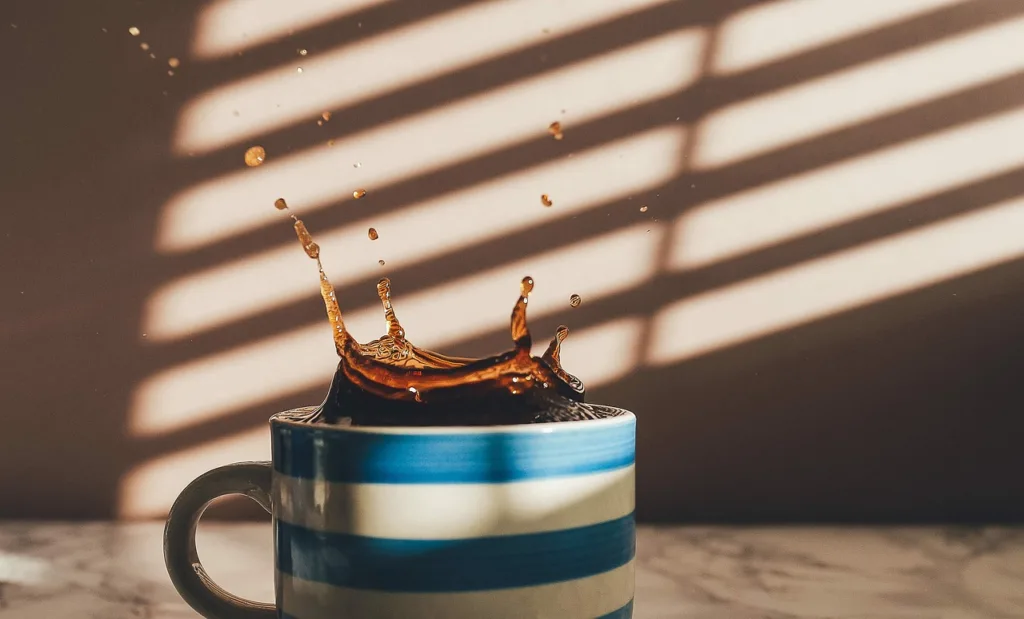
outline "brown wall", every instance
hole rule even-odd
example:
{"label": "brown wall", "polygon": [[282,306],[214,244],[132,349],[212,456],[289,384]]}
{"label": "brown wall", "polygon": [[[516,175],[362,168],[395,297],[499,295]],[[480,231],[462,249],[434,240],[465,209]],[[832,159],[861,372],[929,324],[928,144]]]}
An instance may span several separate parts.
{"label": "brown wall", "polygon": [[[174,150],[185,104],[203,92],[274,67],[294,65],[298,46],[327,53],[451,14],[469,2],[386,3],[307,27],[236,54],[203,61],[189,52],[201,3],[41,2],[7,1],[0,31],[2,67],[0,198],[6,214],[0,239],[0,349],[4,366],[0,386],[0,517],[90,518],[154,516],[199,467],[249,454],[216,441],[253,433],[273,411],[320,401],[326,385],[319,382],[163,432],[133,433],[129,420],[141,384],[157,375],[321,320],[314,287],[295,299],[195,334],[148,342],[144,309],[160,286],[289,243],[287,226],[272,222],[193,251],[168,254],[155,248],[163,209],[182,189],[241,170],[241,152],[255,139],[282,158],[410,118],[684,28],[703,29],[699,78],[678,90],[573,124],[569,109],[564,150],[555,152],[545,129],[443,168],[370,188],[373,203],[328,205],[306,217],[312,229],[327,231],[371,216],[400,213],[425,195],[440,196],[675,123],[688,128],[677,173],[629,199],[596,202],[560,218],[424,259],[396,260],[388,273],[407,294],[606,235],[644,221],[664,225],[710,204],[730,204],[748,191],[803,178],[1018,109],[1024,102],[1024,67],[985,73],[1005,55],[1021,54],[1020,47],[968,47],[981,78],[948,84],[930,95],[801,134],[805,112],[786,106],[754,111],[755,124],[734,134],[705,123],[719,111],[799,86],[819,84],[837,110],[864,93],[820,80],[1022,18],[1024,4],[1012,1],[947,2],[813,42],[757,65],[716,73],[714,54],[729,43],[722,25],[755,1],[650,3],[580,28],[553,29],[545,39],[346,105],[322,128],[305,119],[189,157]],[[572,266],[594,290],[577,310],[558,306],[530,323],[542,335],[563,321],[582,332],[628,317],[631,367],[592,389],[591,398],[638,412],[638,510],[647,520],[1019,520],[1024,514],[1024,381],[1024,247],[986,237],[992,221],[1020,222],[1023,160],[973,171],[955,184],[902,193],[893,201],[817,227],[800,227],[816,210],[795,210],[793,235],[685,268],[670,265],[674,241],[665,233],[652,253],[661,263],[647,278],[604,292],[584,265]],[[922,158],[918,170],[899,176],[837,177],[851,184],[792,196],[827,212],[851,193],[935,173],[933,164]],[[792,126],[792,138],[711,166],[696,164],[716,138],[725,150],[765,127]],[[179,452],[187,455],[140,479],[163,494],[135,511],[123,507],[128,472]],[[941,161],[955,171],[1017,143],[1012,122],[1004,140],[970,142]],[[445,348],[457,354],[487,354],[508,345],[504,330],[491,329]],[[359,308],[373,301],[374,274],[341,285],[340,296]],[[876,247],[901,256],[892,269],[864,260],[862,272],[839,267]],[[831,305],[815,296],[831,286],[838,296],[893,280],[880,294]],[[799,284],[802,267],[837,269],[825,286]],[[941,63],[932,75],[908,74],[876,88],[945,79]],[[796,12],[778,28],[815,32],[811,17]],[[738,303],[748,315],[765,316],[763,328],[743,330],[746,318],[727,314]],[[708,347],[679,344],[694,334],[724,333]],[[780,303],[790,310],[808,307],[798,320],[770,320]],[[913,268],[950,263],[948,271],[921,278]],[[977,227],[970,216],[1009,203]],[[760,282],[748,302],[729,292]],[[168,55],[183,59],[175,77],[166,75]],[[949,242],[929,240],[933,230],[954,231]],[[154,61],[138,48],[144,39],[159,56]],[[460,140],[458,119],[450,119],[450,140]],[[589,367],[583,358],[575,369],[586,381]],[[641,220],[637,206],[647,200],[652,208]],[[664,312],[682,306],[681,323]],[[392,70],[383,60],[368,73]]]}

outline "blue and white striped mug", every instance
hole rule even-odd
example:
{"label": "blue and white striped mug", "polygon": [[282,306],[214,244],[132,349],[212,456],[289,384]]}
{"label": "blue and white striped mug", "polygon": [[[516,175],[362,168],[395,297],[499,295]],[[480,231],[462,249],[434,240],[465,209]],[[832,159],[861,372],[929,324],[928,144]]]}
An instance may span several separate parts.
{"label": "blue and white striped mug", "polygon": [[[296,422],[300,409],[271,417],[272,462],[237,463],[209,471],[185,488],[171,509],[164,536],[165,565],[178,592],[201,615],[209,619],[625,619],[632,617],[635,549],[634,498],[635,416],[628,412],[597,420],[487,427],[352,427]],[[245,601],[222,590],[206,576],[195,548],[195,530],[202,512],[213,499],[228,494],[246,494],[272,513],[275,539],[276,605]]]}

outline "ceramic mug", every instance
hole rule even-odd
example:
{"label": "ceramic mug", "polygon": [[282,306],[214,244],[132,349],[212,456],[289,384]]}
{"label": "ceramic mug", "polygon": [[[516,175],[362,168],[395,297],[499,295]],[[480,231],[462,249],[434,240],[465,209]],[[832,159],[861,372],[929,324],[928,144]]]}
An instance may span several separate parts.
{"label": "ceramic mug", "polygon": [[[626,411],[598,420],[504,426],[375,428],[302,423],[306,408],[271,417],[272,461],[230,464],[202,475],[184,489],[171,508],[164,535],[165,564],[175,588],[191,607],[208,619],[627,619],[632,617],[635,545],[634,497],[635,416]],[[225,592],[206,575],[196,551],[195,532],[201,514],[212,500],[227,494],[246,494],[272,514],[275,543],[276,604],[252,603]]]}

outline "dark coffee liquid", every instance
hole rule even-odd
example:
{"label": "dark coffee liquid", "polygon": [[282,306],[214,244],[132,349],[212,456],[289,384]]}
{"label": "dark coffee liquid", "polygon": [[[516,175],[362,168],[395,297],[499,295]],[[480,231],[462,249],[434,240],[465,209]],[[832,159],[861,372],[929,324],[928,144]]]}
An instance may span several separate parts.
{"label": "dark coffee liquid", "polygon": [[319,248],[302,222],[293,215],[295,231],[306,254],[317,262],[321,291],[340,361],[325,403],[308,416],[307,421],[383,426],[387,425],[420,426],[513,424],[591,419],[615,415],[618,410],[583,403],[585,390],[581,381],[564,370],[560,363],[560,346],[568,335],[568,327],[561,326],[542,357],[530,356],[532,340],[526,321],[526,308],[535,283],[531,277],[524,277],[511,316],[512,349],[499,355],[478,359],[453,357],[419,348],[409,342],[392,306],[390,281],[386,278],[380,280],[376,288],[383,307],[388,334],[365,344],[358,343],[346,330],[335,292],[322,267]]}

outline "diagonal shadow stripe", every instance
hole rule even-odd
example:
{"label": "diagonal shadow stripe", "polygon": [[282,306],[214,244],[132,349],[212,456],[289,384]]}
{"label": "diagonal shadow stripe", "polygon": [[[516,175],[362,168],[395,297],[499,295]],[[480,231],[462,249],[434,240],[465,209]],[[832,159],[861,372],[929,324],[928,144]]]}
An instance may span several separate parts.
{"label": "diagonal shadow stripe", "polygon": [[297,46],[309,49],[314,54],[321,50],[337,50],[371,38],[383,35],[411,24],[446,15],[461,9],[481,4],[486,0],[431,0],[427,2],[389,2],[365,8],[336,19],[330,19],[309,27],[303,28],[272,41],[248,47],[242,53],[197,61],[194,79],[189,82],[189,93],[196,94],[224,84],[224,74],[230,75],[232,80],[245,79],[271,68],[280,67],[282,58],[294,59]]}
{"label": "diagonal shadow stripe", "polygon": [[270,399],[255,405],[228,412],[215,418],[158,435],[133,437],[129,443],[130,460],[137,463],[142,462],[175,452],[187,447],[198,445],[251,430],[255,426],[266,427],[267,438],[270,442],[269,419],[272,414],[302,406],[315,406],[322,402],[330,384],[326,381],[323,385],[286,394]]}
{"label": "diagonal shadow stripe", "polygon": [[716,76],[709,84],[708,106],[701,109],[705,113],[714,108],[730,105],[819,78],[869,62],[961,35],[1024,14],[1024,6],[1014,0],[996,0],[983,5],[968,1],[944,7],[898,22],[855,35],[832,41],[771,63],[725,76]]}
{"label": "diagonal shadow stripe", "polygon": [[697,200],[709,200],[725,196],[852,158],[862,156],[883,148],[904,143],[1020,107],[1024,102],[1024,71],[1011,76],[891,113],[881,117],[806,140],[714,170],[691,174],[691,181],[698,184]]}

